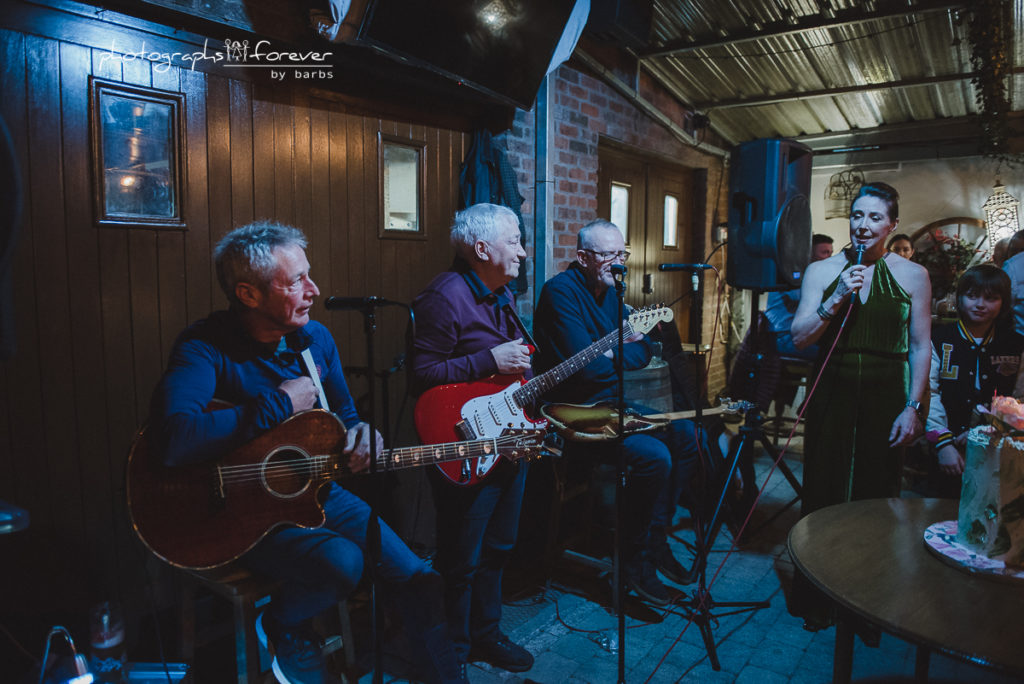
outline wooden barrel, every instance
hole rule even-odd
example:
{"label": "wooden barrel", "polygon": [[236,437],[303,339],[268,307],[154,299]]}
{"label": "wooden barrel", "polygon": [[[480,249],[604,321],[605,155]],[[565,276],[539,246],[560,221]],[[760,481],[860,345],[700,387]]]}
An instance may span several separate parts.
{"label": "wooden barrel", "polygon": [[640,404],[651,408],[658,412],[671,412],[673,407],[671,380],[669,365],[659,357],[654,357],[650,363],[643,369],[628,371],[624,372],[625,394],[626,402]]}

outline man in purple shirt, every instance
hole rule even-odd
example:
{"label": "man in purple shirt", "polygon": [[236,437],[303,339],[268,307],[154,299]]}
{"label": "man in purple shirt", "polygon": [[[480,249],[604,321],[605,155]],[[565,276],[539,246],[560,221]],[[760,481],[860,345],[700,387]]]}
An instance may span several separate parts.
{"label": "man in purple shirt", "polygon": [[[519,274],[520,260],[526,256],[521,244],[517,216],[508,208],[491,204],[477,204],[457,213],[450,237],[457,255],[451,268],[437,276],[413,302],[416,320],[412,367],[419,393],[437,385],[479,380],[495,374],[530,374],[530,348],[522,341],[528,336],[515,313],[513,296],[507,285]],[[446,603],[451,636],[461,661],[482,661],[515,673],[530,670],[534,659],[527,650],[511,641],[500,629],[502,574],[516,540],[527,466],[519,461],[498,463],[483,481],[469,487],[452,484],[435,467],[429,470],[437,512],[437,566],[446,581]]]}

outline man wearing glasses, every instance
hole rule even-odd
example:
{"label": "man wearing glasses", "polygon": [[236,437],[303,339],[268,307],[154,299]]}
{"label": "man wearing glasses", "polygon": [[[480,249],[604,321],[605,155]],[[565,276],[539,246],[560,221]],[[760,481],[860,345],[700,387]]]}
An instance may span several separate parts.
{"label": "man wearing glasses", "polygon": [[[644,599],[659,606],[669,603],[670,593],[657,577],[656,570],[675,584],[686,583],[686,572],[672,555],[667,543],[667,532],[681,494],[688,488],[697,454],[694,426],[691,421],[677,421],[664,434],[632,434],[623,441],[629,465],[623,540],[623,569],[627,587]],[[534,371],[543,373],[618,328],[618,304],[612,267],[629,259],[622,233],[614,223],[598,219],[581,228],[577,241],[577,261],[543,285],[535,314],[535,338],[539,347]],[[547,401],[581,404],[616,401],[618,393],[616,359],[610,350],[544,396]],[[642,369],[652,358],[653,345],[645,335],[639,334],[625,339],[623,361],[625,370]],[[570,444],[570,451],[613,460],[617,452],[613,443]]]}

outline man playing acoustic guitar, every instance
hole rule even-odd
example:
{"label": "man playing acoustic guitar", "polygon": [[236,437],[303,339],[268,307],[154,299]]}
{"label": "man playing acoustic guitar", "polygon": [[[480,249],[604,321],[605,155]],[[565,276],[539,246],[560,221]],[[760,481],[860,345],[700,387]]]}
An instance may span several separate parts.
{"label": "man playing acoustic guitar", "polygon": [[[325,326],[310,320],[310,308],[320,292],[310,276],[305,236],[297,229],[270,222],[257,222],[231,231],[215,246],[214,255],[219,283],[231,303],[228,311],[220,311],[186,329],[176,341],[166,371],[153,396],[149,438],[153,449],[166,466],[183,466],[216,459],[278,425],[297,412],[318,407],[331,409],[347,428],[344,450],[352,472],[367,468],[371,437],[368,425],[360,420],[345,380],[336,344]],[[313,683],[332,681],[326,669],[319,639],[308,624],[312,618],[352,592],[364,571],[369,506],[358,497],[333,482],[325,486],[325,523],[318,527],[277,526],[237,560],[247,568],[282,582],[260,622],[275,648],[274,672],[280,682]],[[400,608],[424,669],[423,679],[433,682],[466,682],[465,673],[456,660],[444,621],[441,579],[382,521],[379,576]],[[214,398],[228,402],[231,408],[206,411]],[[375,434],[378,450],[382,449],[380,434]]]}
{"label": "man playing acoustic guitar", "polygon": [[[420,392],[444,384],[477,381],[499,373],[505,375],[530,374],[530,352],[523,339],[528,337],[512,308],[514,304],[508,285],[519,273],[520,261],[526,254],[521,245],[518,218],[511,209],[493,204],[477,204],[457,213],[450,237],[457,254],[451,269],[438,275],[413,302],[416,320],[412,367]],[[527,467],[525,463],[498,463],[482,482],[469,483],[473,473],[465,472],[465,486],[446,478],[437,468],[429,468],[437,512],[438,566],[445,578],[448,619],[456,650],[461,660],[482,661],[512,672],[528,671],[534,662],[531,654],[500,631],[502,574],[516,540]]]}

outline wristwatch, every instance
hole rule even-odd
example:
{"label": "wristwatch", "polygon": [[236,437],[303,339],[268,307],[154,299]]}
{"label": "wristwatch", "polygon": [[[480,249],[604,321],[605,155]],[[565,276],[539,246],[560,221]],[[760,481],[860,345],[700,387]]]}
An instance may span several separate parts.
{"label": "wristwatch", "polygon": [[914,400],[912,399],[907,401],[905,406],[911,408],[916,412],[920,413],[921,407],[922,405],[920,401]]}

